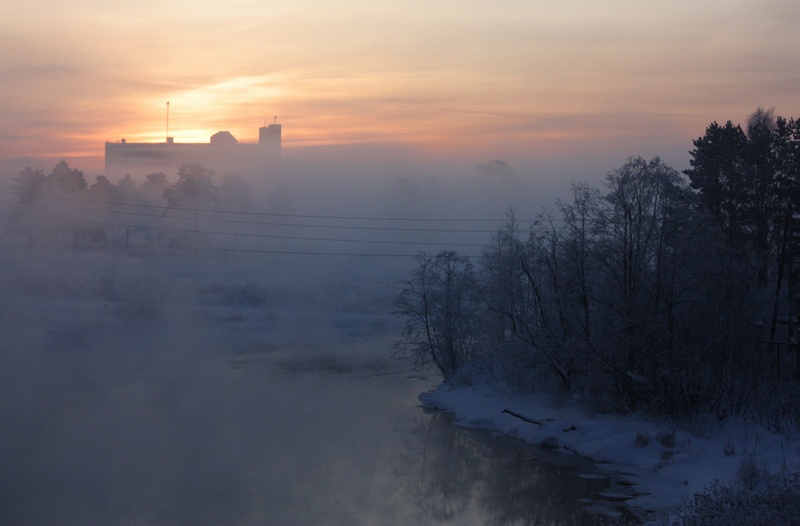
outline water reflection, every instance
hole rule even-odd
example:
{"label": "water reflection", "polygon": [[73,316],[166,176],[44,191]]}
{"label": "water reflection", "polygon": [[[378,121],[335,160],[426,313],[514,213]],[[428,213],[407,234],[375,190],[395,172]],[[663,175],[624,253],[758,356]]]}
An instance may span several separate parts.
{"label": "water reflection", "polygon": [[[416,395],[437,382],[406,365],[365,354],[324,355],[268,352],[230,358],[189,345],[145,337],[137,353],[115,352],[109,343],[69,353],[30,347],[12,363],[0,358],[0,399],[15,402],[0,405],[0,451],[5,461],[0,477],[0,524],[148,524],[392,525],[415,524],[501,525],[512,524],[605,524],[607,519],[583,512],[582,500],[610,487],[609,481],[576,476],[597,471],[590,463],[455,425],[444,413],[425,413],[416,406]],[[31,384],[22,380],[39,375],[39,365],[52,363],[46,382]]]}
{"label": "water reflection", "polygon": [[[588,461],[521,444],[508,438],[493,436],[487,432],[455,426],[448,414],[435,412],[419,419],[405,439],[408,453],[406,466],[401,478],[409,498],[415,502],[424,517],[447,523],[475,523],[495,525],[528,524],[532,525],[625,524],[640,524],[631,514],[616,504],[603,502],[598,494],[612,487],[612,481],[596,474],[597,469]],[[586,504],[592,504],[593,514],[588,511]],[[605,512],[596,513],[599,508]]]}
{"label": "water reflection", "polygon": [[[96,274],[109,262],[102,253],[40,258],[26,252],[18,263],[0,258],[0,267],[13,270],[0,287],[0,367],[0,525],[274,525],[533,524],[600,524],[581,512],[580,500],[609,484],[573,476],[585,468],[576,463],[539,462],[547,453],[453,425],[443,413],[425,414],[417,406],[417,394],[435,386],[438,380],[428,372],[390,358],[390,344],[397,333],[394,318],[380,313],[385,286],[373,286],[369,279],[323,292],[308,284],[309,298],[299,297],[297,287],[309,270],[288,263],[265,270],[263,260],[214,260],[199,258],[168,260],[111,259],[115,286],[103,296]],[[220,266],[228,276],[276,276],[261,305],[242,304],[227,286],[206,283],[206,276],[216,276]]]}

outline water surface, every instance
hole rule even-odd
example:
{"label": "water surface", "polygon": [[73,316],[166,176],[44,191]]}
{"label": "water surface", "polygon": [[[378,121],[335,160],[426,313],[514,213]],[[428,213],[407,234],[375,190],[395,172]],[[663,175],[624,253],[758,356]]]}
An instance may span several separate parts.
{"label": "water surface", "polygon": [[369,525],[392,524],[603,524],[618,511],[612,495],[626,489],[604,477],[592,463],[454,424],[446,414],[422,411],[417,396],[439,383],[434,373],[391,358],[390,344],[399,331],[384,305],[390,288],[324,279],[324,285],[258,285],[241,278],[230,261],[212,263],[226,272],[215,272],[202,259],[158,259],[66,254],[58,264],[38,259],[40,268],[3,263],[17,273],[1,282],[0,316],[6,329],[0,337],[0,524],[116,525],[281,524]]}

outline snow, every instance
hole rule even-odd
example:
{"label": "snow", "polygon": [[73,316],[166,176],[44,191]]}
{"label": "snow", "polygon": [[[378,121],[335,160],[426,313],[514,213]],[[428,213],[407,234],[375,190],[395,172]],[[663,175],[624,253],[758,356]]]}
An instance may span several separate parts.
{"label": "snow", "polygon": [[750,457],[773,473],[785,468],[791,472],[800,471],[800,438],[795,434],[774,434],[748,419],[719,421],[711,417],[680,425],[654,421],[638,415],[612,415],[592,413],[584,409],[576,400],[561,400],[545,395],[510,395],[482,386],[455,386],[444,383],[434,390],[419,396],[423,407],[451,412],[459,425],[489,429],[521,439],[531,444],[548,446],[589,458],[632,484],[637,494],[626,502],[640,516],[654,518],[671,514],[716,478],[724,483],[733,482],[742,459]]}

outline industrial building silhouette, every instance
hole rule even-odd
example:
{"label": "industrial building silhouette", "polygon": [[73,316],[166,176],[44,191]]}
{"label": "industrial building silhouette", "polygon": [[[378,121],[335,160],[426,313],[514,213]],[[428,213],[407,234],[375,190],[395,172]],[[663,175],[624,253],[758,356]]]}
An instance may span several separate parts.
{"label": "industrial building silhouette", "polygon": [[171,136],[164,143],[132,143],[122,139],[118,142],[106,141],[105,146],[105,176],[122,176],[127,173],[135,176],[139,176],[158,171],[174,174],[183,163],[199,163],[219,174],[233,173],[255,177],[277,174],[280,166],[282,125],[276,123],[259,128],[259,142],[255,144],[241,143],[228,131],[220,131],[211,136],[209,143],[176,143]]}

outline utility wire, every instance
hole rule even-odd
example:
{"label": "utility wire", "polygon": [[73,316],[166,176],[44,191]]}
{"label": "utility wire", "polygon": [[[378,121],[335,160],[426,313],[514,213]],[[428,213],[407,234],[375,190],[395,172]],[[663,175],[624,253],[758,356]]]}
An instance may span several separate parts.
{"label": "utility wire", "polygon": [[[306,241],[371,244],[413,246],[468,247],[481,247],[486,245],[479,243],[460,243],[412,241],[372,240],[293,236],[234,232],[184,228],[111,222],[76,218],[77,224],[94,225],[100,227],[107,227],[141,229],[146,230],[151,229],[168,232],[242,237],[247,238],[256,238],[277,239],[293,241]],[[339,252],[236,248],[220,248],[203,246],[189,248],[226,252],[297,255],[324,256],[373,257],[393,258],[398,257],[415,257],[420,253],[410,254]],[[106,213],[115,211],[60,206],[56,205],[44,205],[45,210],[77,210]],[[63,218],[50,215],[41,216],[31,210],[23,215],[29,217],[39,217],[45,220],[63,220]],[[171,219],[160,215],[131,213],[161,220]],[[4,215],[12,216],[12,212],[3,212]],[[244,222],[251,224],[262,224],[258,222]],[[189,217],[179,219],[194,219]],[[0,199],[0,202],[9,202]]]}
{"label": "utility wire", "polygon": [[[253,221],[232,219],[184,216],[167,216],[163,214],[156,214],[108,209],[89,208],[59,205],[55,204],[47,204],[43,205],[30,205],[48,208],[82,212],[94,212],[143,217],[158,218],[168,217],[173,219],[194,220],[243,225],[281,226],[299,228],[313,228],[351,230],[409,232],[452,233],[484,234],[496,232],[494,230],[470,229],[438,228],[387,227],[382,226],[342,225],[303,223],[291,223],[267,221]],[[208,213],[212,210],[172,207],[167,210],[189,212]],[[156,207],[152,205],[141,205],[127,204],[124,206],[137,206],[164,210],[164,207]],[[327,216],[331,218],[342,219],[355,219],[344,216]],[[301,218],[322,217],[326,216],[310,216],[294,215],[293,217]],[[371,218],[375,220],[404,221],[399,219]],[[83,202],[94,204],[102,204],[95,201],[81,200]],[[409,221],[428,221],[421,219],[409,219]],[[13,204],[13,202],[6,200],[0,200],[5,203]],[[253,214],[269,216],[270,214],[253,213]],[[223,212],[234,214],[243,212]],[[224,213],[221,211],[212,211],[216,213]],[[369,218],[362,217],[361,221]]]}
{"label": "utility wire", "polygon": [[482,247],[486,245],[482,243],[462,243],[402,241],[378,240],[367,240],[294,236],[266,234],[255,234],[232,232],[192,229],[165,227],[156,227],[145,225],[139,225],[115,223],[101,221],[83,220],[78,220],[80,223],[111,227],[124,228],[151,229],[150,228],[172,232],[217,235],[242,237],[247,238],[258,238],[307,241],[377,244],[398,245],[452,246],[465,246]]}
{"label": "utility wire", "polygon": [[[44,198],[53,200],[92,204],[100,203],[109,205],[130,206],[161,210],[186,211],[196,213],[227,214],[233,214],[263,217],[282,217],[302,219],[322,219],[368,221],[384,221],[397,222],[402,221],[456,223],[462,222],[483,223],[502,223],[508,219],[470,218],[418,218],[396,217],[362,216],[330,215],[298,214],[229,210],[177,207],[139,203],[133,203],[118,201],[104,201],[100,202],[90,199],[62,196],[41,195],[35,196],[39,198]],[[30,194],[5,190],[0,190],[0,194],[8,194],[17,196]],[[516,220],[520,222],[531,222],[527,220]]]}

